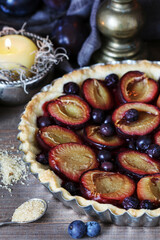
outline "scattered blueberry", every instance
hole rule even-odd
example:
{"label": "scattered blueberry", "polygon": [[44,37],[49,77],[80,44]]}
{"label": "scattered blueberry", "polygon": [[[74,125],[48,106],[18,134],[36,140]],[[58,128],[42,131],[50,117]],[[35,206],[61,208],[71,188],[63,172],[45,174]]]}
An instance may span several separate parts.
{"label": "scattered blueberry", "polygon": [[144,200],[140,202],[140,208],[143,209],[150,209],[150,210],[154,209],[154,207],[153,203],[149,200]]}
{"label": "scattered blueberry", "polygon": [[147,153],[151,158],[155,158],[159,159],[160,157],[160,146],[156,144],[152,144],[152,146],[151,144],[147,151]]}
{"label": "scattered blueberry", "polygon": [[78,94],[80,89],[78,84],[73,82],[69,82],[65,84],[64,85],[63,89],[64,93],[69,94]]}
{"label": "scattered blueberry", "polygon": [[36,161],[42,164],[47,165],[48,163],[48,154],[46,153],[41,153],[36,156]]}
{"label": "scattered blueberry", "polygon": [[81,238],[86,235],[86,230],[87,228],[84,222],[79,220],[74,220],[76,221],[71,222],[68,227],[68,232],[71,237],[75,239],[77,239]]}
{"label": "scattered blueberry", "polygon": [[99,235],[101,231],[101,227],[99,223],[95,221],[91,221],[86,223],[87,231],[87,236],[91,237],[95,237]]}
{"label": "scattered blueberry", "polygon": [[99,162],[109,161],[113,158],[112,157],[111,153],[107,150],[100,150],[98,153],[97,157]]}
{"label": "scattered blueberry", "polygon": [[125,118],[128,123],[133,122],[138,120],[139,116],[139,112],[135,109],[129,109],[129,110],[125,112]]}
{"label": "scattered blueberry", "polygon": [[126,209],[127,210],[131,208],[137,209],[139,205],[139,200],[137,198],[133,197],[127,197],[123,200],[122,204],[125,210]]}
{"label": "scattered blueberry", "polygon": [[93,109],[91,117],[92,117],[93,122],[99,124],[103,123],[105,116],[105,112],[103,110],[99,109]]}
{"label": "scattered blueberry", "polygon": [[151,138],[148,136],[140,136],[136,141],[136,149],[140,151],[146,151],[150,146],[152,142]]}
{"label": "scattered blueberry", "polygon": [[102,162],[101,165],[101,169],[105,171],[113,171],[114,168],[113,163],[112,163],[108,161],[109,162],[105,161],[107,162]]}
{"label": "scattered blueberry", "polygon": [[115,87],[119,80],[119,79],[118,75],[114,74],[109,74],[111,75],[106,76],[105,81],[106,86],[109,87]]}
{"label": "scattered blueberry", "polygon": [[134,150],[136,150],[136,143],[134,139],[130,139],[130,141],[128,143],[128,148]]}
{"label": "scattered blueberry", "polygon": [[53,123],[53,122],[50,117],[46,116],[41,116],[37,118],[37,124],[38,128],[46,127],[52,125]]}
{"label": "scattered blueberry", "polygon": [[112,123],[108,123],[106,124],[102,124],[100,127],[100,133],[104,135],[105,136],[110,137],[108,136],[113,136],[115,133],[115,129],[113,124]]}
{"label": "scattered blueberry", "polygon": [[77,195],[79,191],[79,188],[77,184],[73,182],[65,182],[63,185],[64,188],[72,195]]}
{"label": "scattered blueberry", "polygon": [[112,117],[113,116],[110,115],[106,116],[106,117],[104,121],[105,124],[110,123],[112,123]]}

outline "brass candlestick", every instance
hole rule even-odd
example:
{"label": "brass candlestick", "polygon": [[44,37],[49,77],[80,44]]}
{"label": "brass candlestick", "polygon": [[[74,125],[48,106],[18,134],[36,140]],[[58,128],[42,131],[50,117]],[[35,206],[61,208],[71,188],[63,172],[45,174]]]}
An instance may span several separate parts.
{"label": "brass candlestick", "polygon": [[105,0],[101,5],[98,11],[97,16],[97,25],[99,30],[102,34],[102,45],[101,49],[96,52],[94,56],[94,62],[104,62],[116,60],[133,59],[142,59],[146,57],[144,54],[144,50],[140,40],[138,39],[137,35],[143,25],[144,21],[140,6],[139,5],[136,0]]}

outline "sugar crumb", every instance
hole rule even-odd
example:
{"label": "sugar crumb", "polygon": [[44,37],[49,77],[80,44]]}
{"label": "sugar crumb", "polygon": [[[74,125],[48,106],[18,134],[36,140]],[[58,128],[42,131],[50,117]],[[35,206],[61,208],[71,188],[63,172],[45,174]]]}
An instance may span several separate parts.
{"label": "sugar crumb", "polygon": [[33,221],[39,217],[41,216],[41,215],[45,210],[45,206],[43,202],[39,200],[33,199],[24,203],[17,208],[13,214],[12,218],[12,222],[24,222]]}
{"label": "sugar crumb", "polygon": [[28,172],[25,164],[21,158],[17,156],[12,154],[7,151],[0,150],[0,188],[6,189],[10,192],[12,191],[11,186],[12,186],[18,182],[20,180],[24,180],[27,178],[28,174]]}

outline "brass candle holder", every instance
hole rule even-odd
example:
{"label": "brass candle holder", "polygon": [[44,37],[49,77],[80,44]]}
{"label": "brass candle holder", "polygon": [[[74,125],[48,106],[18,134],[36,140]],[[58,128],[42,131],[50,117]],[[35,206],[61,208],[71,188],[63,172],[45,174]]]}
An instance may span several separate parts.
{"label": "brass candle holder", "polygon": [[97,16],[97,26],[99,30],[102,34],[102,45],[101,49],[97,51],[94,55],[94,62],[106,62],[115,60],[136,59],[134,60],[146,58],[144,48],[140,40],[137,35],[143,25],[144,21],[143,15],[140,7],[136,0],[105,0],[101,5],[98,11]]}

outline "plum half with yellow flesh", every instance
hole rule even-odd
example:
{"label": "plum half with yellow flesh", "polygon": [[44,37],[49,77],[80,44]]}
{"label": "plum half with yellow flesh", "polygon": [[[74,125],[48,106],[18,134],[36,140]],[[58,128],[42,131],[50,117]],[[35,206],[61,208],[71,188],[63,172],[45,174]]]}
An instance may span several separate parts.
{"label": "plum half with yellow flesh", "polygon": [[51,101],[47,106],[48,111],[51,117],[53,117],[56,123],[61,125],[64,126],[77,129],[83,127],[86,122],[90,119],[90,108],[86,102],[78,96],[74,95],[65,95],[60,97],[55,100]]}
{"label": "plum half with yellow flesh", "polygon": [[141,200],[149,200],[154,203],[157,204],[159,204],[160,202],[160,174],[156,174],[148,176],[147,176],[143,178],[138,182],[137,187],[137,195],[140,201]]}
{"label": "plum half with yellow flesh", "polygon": [[49,164],[52,169],[58,174],[61,176],[64,176],[72,181],[79,182],[79,179],[82,173],[87,170],[97,168],[99,164],[96,158],[96,156],[92,149],[88,146],[76,143],[66,143],[58,145],[50,150],[49,155]]}
{"label": "plum half with yellow flesh", "polygon": [[85,80],[82,86],[82,90],[85,98],[90,105],[94,108],[100,109],[103,110],[108,110],[112,108],[113,106],[113,101],[112,96],[110,91],[105,85],[103,81],[95,79],[90,78],[90,79]]}
{"label": "plum half with yellow flesh", "polygon": [[120,169],[123,173],[128,174],[136,179],[139,179],[143,177],[148,174],[160,173],[160,162],[154,160],[147,155],[148,154],[137,152],[139,151],[127,150],[126,151],[119,153],[117,158],[118,164],[120,167]]}
{"label": "plum half with yellow flesh", "polygon": [[147,77],[145,73],[137,71],[129,71],[123,75],[120,81],[120,85],[118,89],[119,91],[120,100],[122,103],[129,102],[142,102],[147,103],[153,101],[157,95],[158,91],[158,83],[154,80],[150,78]]}
{"label": "plum half with yellow flesh", "polygon": [[81,189],[82,195],[88,199],[95,200],[101,203],[105,203],[120,204],[123,200],[125,198],[130,196],[134,193],[135,189],[135,185],[134,181],[127,176],[123,175],[119,173],[109,172],[97,170],[89,170],[82,175],[80,181],[81,185]]}
{"label": "plum half with yellow flesh", "polygon": [[159,94],[157,101],[157,103],[156,104],[159,109],[160,107],[160,96]]}
{"label": "plum half with yellow flesh", "polygon": [[[127,103],[122,105],[114,111],[112,115],[112,119],[117,130],[121,135],[125,137],[140,136],[145,135],[150,133],[158,127],[160,123],[160,112],[157,107],[154,106],[150,104],[140,103]],[[131,109],[135,109],[138,113],[138,118],[136,121],[128,122],[126,118],[126,112],[130,110]]]}
{"label": "plum half with yellow flesh", "polygon": [[51,148],[57,146],[59,144],[73,142],[81,143],[81,141],[78,135],[73,132],[72,130],[61,127],[57,125],[52,125],[50,126],[41,128],[38,132],[38,134],[40,137],[44,142],[46,144]]}
{"label": "plum half with yellow flesh", "polygon": [[154,136],[154,140],[156,144],[160,146],[160,131],[156,132],[156,134]]}
{"label": "plum half with yellow flesh", "polygon": [[120,138],[116,133],[112,136],[104,136],[100,131],[100,126],[94,125],[88,125],[88,126],[84,128],[84,137],[85,139],[89,144],[94,146],[98,148],[99,149],[105,149],[105,148],[109,149],[113,149],[119,147],[124,143],[123,139]]}

